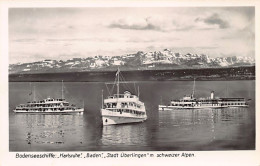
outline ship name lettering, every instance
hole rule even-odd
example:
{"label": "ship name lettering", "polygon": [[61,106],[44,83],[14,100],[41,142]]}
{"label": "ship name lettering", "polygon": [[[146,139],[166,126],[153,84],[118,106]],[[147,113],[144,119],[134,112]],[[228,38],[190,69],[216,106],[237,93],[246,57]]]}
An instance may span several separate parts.
{"label": "ship name lettering", "polygon": [[119,154],[117,153],[107,153],[107,156],[105,157],[119,157]]}
{"label": "ship name lettering", "polygon": [[86,157],[89,158],[101,158],[101,154],[96,153],[92,154],[94,153],[87,153]]}
{"label": "ship name lettering", "polygon": [[64,153],[60,153],[60,157],[65,158],[80,158],[81,155],[77,153],[72,154],[66,153],[68,154]]}

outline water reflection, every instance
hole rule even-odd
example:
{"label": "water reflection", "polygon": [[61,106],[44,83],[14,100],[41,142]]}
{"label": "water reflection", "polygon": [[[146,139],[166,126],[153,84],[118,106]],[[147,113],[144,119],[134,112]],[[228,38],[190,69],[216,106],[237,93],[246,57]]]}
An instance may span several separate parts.
{"label": "water reflection", "polygon": [[[195,110],[183,109],[168,111],[162,111],[158,114],[160,114],[159,123],[160,135],[157,135],[157,140],[165,140],[158,143],[162,144],[165,149],[169,148],[177,150],[182,149],[192,150],[193,149],[199,150],[200,149],[207,149],[210,144],[214,149],[214,143],[222,140],[229,141],[236,141],[237,137],[241,137],[241,124],[244,126],[248,125],[248,116],[249,108],[227,108],[225,109],[209,109]],[[242,138],[246,141],[245,137]]]}
{"label": "water reflection", "polygon": [[169,123],[173,125],[182,125],[180,124],[186,125],[190,125],[201,124],[209,122],[212,123],[216,123],[220,121],[224,122],[227,121],[237,122],[247,118],[249,109],[247,108],[242,108],[236,107],[238,108],[233,107],[235,108],[215,109],[179,109],[168,111],[160,111],[160,119],[159,123],[162,125],[167,125],[167,123]]}
{"label": "water reflection", "polygon": [[119,144],[128,145],[145,145],[147,142],[146,138],[147,132],[145,128],[145,125],[141,123],[137,123],[135,124],[115,125],[108,126],[104,126],[102,132],[102,138],[101,140],[103,145],[121,145]]}
{"label": "water reflection", "polygon": [[15,123],[19,123],[20,130],[19,128],[18,132],[24,135],[25,140],[32,150],[44,144],[44,146],[48,147],[48,145],[71,144],[77,142],[82,142],[82,133],[84,125],[83,116],[79,114],[67,115],[59,115],[31,114],[15,114]]}

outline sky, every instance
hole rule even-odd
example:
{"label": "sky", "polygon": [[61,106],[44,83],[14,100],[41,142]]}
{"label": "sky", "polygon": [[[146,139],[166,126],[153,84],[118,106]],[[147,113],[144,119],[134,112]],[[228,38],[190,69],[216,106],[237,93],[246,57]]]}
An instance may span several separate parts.
{"label": "sky", "polygon": [[86,7],[82,8],[9,8],[9,64],[33,62],[47,59],[64,60],[75,58],[84,58],[97,55],[112,56],[116,56],[134,53],[138,51],[150,52],[151,51],[161,51],[166,48],[172,50],[172,52],[204,54],[214,57],[241,56],[249,56],[254,57],[255,51],[255,11],[254,7],[145,7],[131,7],[127,8],[121,7]]}

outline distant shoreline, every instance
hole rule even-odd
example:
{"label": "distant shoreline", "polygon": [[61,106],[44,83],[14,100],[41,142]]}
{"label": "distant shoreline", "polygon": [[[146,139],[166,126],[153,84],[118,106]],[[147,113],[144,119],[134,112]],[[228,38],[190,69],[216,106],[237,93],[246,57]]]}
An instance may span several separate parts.
{"label": "distant shoreline", "polygon": [[[147,70],[121,71],[126,81],[189,81],[194,79],[195,77],[197,81],[213,81],[230,80],[228,81],[235,80],[255,80],[255,66],[245,66],[241,67],[217,68],[188,69],[177,69],[155,70]],[[114,81],[116,69],[115,71],[108,70],[110,71],[93,71],[75,72],[53,73],[25,73],[9,74],[9,82],[59,82],[62,80],[66,82],[101,82]]]}

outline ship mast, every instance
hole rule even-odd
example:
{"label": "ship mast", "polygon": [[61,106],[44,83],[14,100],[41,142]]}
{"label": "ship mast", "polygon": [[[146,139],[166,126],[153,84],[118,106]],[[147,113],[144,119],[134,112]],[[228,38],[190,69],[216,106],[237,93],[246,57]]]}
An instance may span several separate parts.
{"label": "ship mast", "polygon": [[104,102],[103,95],[103,88],[102,91],[102,107],[101,108],[103,109]]}
{"label": "ship mast", "polygon": [[30,96],[29,100],[32,101],[33,97],[32,99],[32,86],[30,81],[30,89],[29,98]]}
{"label": "ship mast", "polygon": [[62,100],[64,96],[63,91],[63,79],[62,82],[62,94],[61,98]]}
{"label": "ship mast", "polygon": [[139,85],[138,87],[138,99],[140,94],[139,89]]}
{"label": "ship mast", "polygon": [[33,101],[35,101],[35,86],[33,86]]}
{"label": "ship mast", "polygon": [[195,94],[195,79],[194,77],[194,82],[193,86],[192,97],[193,98]]}
{"label": "ship mast", "polygon": [[116,74],[117,78],[117,97],[119,97],[119,77],[120,79],[119,75],[119,71],[120,73],[119,67]]}

